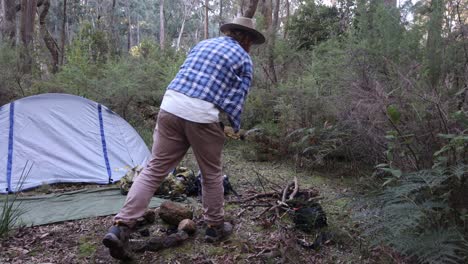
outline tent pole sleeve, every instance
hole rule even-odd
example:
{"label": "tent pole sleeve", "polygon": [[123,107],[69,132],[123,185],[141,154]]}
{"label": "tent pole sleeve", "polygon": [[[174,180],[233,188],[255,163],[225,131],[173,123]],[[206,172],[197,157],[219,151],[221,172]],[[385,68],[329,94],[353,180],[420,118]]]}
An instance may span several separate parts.
{"label": "tent pole sleeve", "polygon": [[108,157],[108,154],[106,142],[104,130],[103,118],[102,115],[102,105],[100,104],[98,104],[98,111],[100,127],[101,143],[102,143],[103,153],[107,170],[107,172],[109,179],[109,183],[111,183],[113,182],[112,178],[112,174]]}
{"label": "tent pole sleeve", "polygon": [[11,104],[10,102],[9,123],[9,129],[8,148],[7,169],[6,173],[7,181],[7,187],[6,191],[8,192],[12,192],[11,183],[12,168],[13,156],[13,152],[14,122],[14,102],[12,102]]}

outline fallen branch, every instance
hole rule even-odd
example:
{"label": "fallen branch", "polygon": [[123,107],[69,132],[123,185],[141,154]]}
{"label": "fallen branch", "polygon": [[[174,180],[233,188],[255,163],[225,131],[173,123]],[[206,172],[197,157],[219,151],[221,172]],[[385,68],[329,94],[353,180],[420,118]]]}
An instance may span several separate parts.
{"label": "fallen branch", "polygon": [[290,196],[289,195],[289,200],[292,200],[298,192],[299,189],[297,177],[295,175],[294,180],[294,189]]}
{"label": "fallen branch", "polygon": [[278,196],[278,193],[276,192],[266,192],[262,193],[251,196],[239,201],[231,201],[231,203],[243,203],[254,200],[260,198],[269,197],[273,197]]}

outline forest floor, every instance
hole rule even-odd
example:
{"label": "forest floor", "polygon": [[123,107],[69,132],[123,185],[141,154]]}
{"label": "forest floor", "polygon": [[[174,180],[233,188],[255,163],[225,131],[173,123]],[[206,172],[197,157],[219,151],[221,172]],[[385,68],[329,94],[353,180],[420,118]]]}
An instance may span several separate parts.
{"label": "forest floor", "polygon": [[[296,176],[298,180],[300,189],[312,188],[319,191],[320,203],[328,217],[328,227],[312,233],[307,233],[297,230],[287,214],[272,223],[256,217],[264,211],[265,207],[247,207],[242,204],[229,202],[237,199],[232,194],[226,197],[226,219],[234,223],[234,232],[228,239],[220,243],[208,244],[203,241],[204,230],[200,227],[196,233],[180,246],[155,252],[135,253],[135,259],[132,263],[312,263],[403,263],[399,257],[383,247],[370,247],[368,242],[362,235],[362,222],[354,218],[355,211],[364,209],[359,177],[350,176],[346,164],[337,166],[333,172],[322,172],[298,171],[288,162],[268,162],[246,161],[242,146],[227,146],[224,155],[224,171],[228,175],[235,190],[241,195],[256,192],[272,191],[268,186],[284,186]],[[24,227],[13,231],[9,237],[1,241],[0,263],[120,263],[110,257],[107,249],[102,245],[101,240],[112,221],[112,216],[107,216],[34,227]],[[155,234],[161,234],[167,227],[158,217],[155,223],[148,227],[151,235],[147,238],[135,233],[131,241],[148,239]],[[193,156],[189,153],[182,164],[197,171]],[[200,219],[201,212],[199,199],[195,198],[192,203],[195,210],[195,218]],[[327,238],[321,242],[319,247],[312,249],[304,245],[309,245],[325,233]]]}

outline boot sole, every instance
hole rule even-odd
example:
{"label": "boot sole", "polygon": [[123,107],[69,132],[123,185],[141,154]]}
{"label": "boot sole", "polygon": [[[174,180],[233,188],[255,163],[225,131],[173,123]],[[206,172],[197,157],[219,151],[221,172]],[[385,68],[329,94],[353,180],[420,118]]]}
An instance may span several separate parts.
{"label": "boot sole", "polygon": [[132,258],[127,252],[123,244],[118,238],[117,236],[111,233],[107,233],[109,234],[106,234],[102,241],[102,242],[109,250],[111,256],[116,259],[123,260],[132,260]]}

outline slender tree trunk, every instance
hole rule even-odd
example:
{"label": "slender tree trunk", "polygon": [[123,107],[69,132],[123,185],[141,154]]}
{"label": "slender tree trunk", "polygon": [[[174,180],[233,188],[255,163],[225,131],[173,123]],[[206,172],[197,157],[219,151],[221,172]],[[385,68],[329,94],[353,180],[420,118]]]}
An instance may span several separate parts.
{"label": "slender tree trunk", "polygon": [[14,46],[15,43],[16,31],[16,7],[15,0],[2,0],[4,14],[3,15],[4,18],[3,33],[4,38],[10,40]]}
{"label": "slender tree trunk", "polygon": [[161,50],[164,50],[165,42],[165,26],[164,9],[164,0],[160,0],[160,46]]}
{"label": "slender tree trunk", "polygon": [[46,20],[47,15],[50,7],[50,0],[44,0],[43,3],[43,8],[40,14],[39,21],[40,26],[41,34],[43,37],[43,39],[47,48],[51,54],[52,62],[52,73],[56,73],[58,70],[59,58],[59,54],[58,49],[56,43],[50,34],[47,29]]}
{"label": "slender tree trunk", "polygon": [[136,43],[136,45],[139,45],[140,43],[140,29],[138,17],[136,19],[137,35],[136,38],[137,38]]}
{"label": "slender tree trunk", "polygon": [[277,84],[277,76],[275,68],[274,52],[275,48],[276,38],[276,33],[278,25],[279,15],[279,10],[280,0],[272,0],[274,1],[273,12],[273,17],[271,26],[269,28],[268,33],[269,37],[268,46],[268,66],[270,78],[273,84]]}
{"label": "slender tree trunk", "polygon": [[[219,29],[224,22],[223,17],[223,0],[220,0],[220,2],[219,9],[220,7],[219,16],[219,23],[218,27]],[[221,34],[220,30],[218,30],[218,36],[222,35]]]}
{"label": "slender tree trunk", "polygon": [[176,50],[178,51],[180,50],[180,46],[181,40],[184,30],[186,19],[185,15],[182,21],[181,30],[180,28],[178,39],[177,38]]}
{"label": "slender tree trunk", "polygon": [[61,49],[60,65],[62,65],[64,64],[65,52],[66,32],[66,28],[67,14],[67,0],[64,0],[63,15],[62,27],[61,36],[61,46],[60,51]]}
{"label": "slender tree trunk", "polygon": [[443,42],[442,37],[443,17],[444,9],[444,0],[431,0],[431,10],[430,19],[428,25],[428,34],[426,46],[427,57],[427,64],[430,81],[433,88],[437,87],[441,75],[442,53],[442,46]]}
{"label": "slender tree trunk", "polygon": [[116,31],[115,20],[115,12],[117,1],[118,0],[113,0],[112,3],[110,15],[110,22],[109,26],[111,33],[111,43],[110,43],[112,51],[112,55],[115,55],[119,53],[120,47],[119,42],[120,44],[119,37]]}
{"label": "slender tree trunk", "polygon": [[288,31],[290,15],[290,2],[289,0],[285,0],[286,17],[285,19],[284,30],[283,38],[286,39],[288,36]]}
{"label": "slender tree trunk", "polygon": [[36,4],[36,0],[21,0],[21,25],[20,29],[21,35],[21,40],[23,45],[21,54],[22,68],[22,73],[30,73],[32,69],[32,59],[30,50],[32,47],[33,38],[34,34],[34,23],[37,9]]}
{"label": "slender tree trunk", "polygon": [[204,39],[208,39],[209,38],[209,34],[208,30],[209,30],[208,26],[209,20],[208,16],[209,0],[205,0],[205,6],[204,25]]}
{"label": "slender tree trunk", "polygon": [[127,49],[129,52],[132,46],[131,27],[131,22],[130,7],[129,0],[126,0],[127,25]]}
{"label": "slender tree trunk", "polygon": [[[242,13],[244,17],[253,18],[253,17],[255,14],[258,4],[259,0],[250,0],[248,4],[247,8],[244,13],[243,11]],[[243,7],[243,5],[240,6]]]}
{"label": "slender tree trunk", "polygon": [[271,29],[272,27],[272,0],[262,0],[261,9],[262,14],[264,18],[264,26],[267,31]]}

